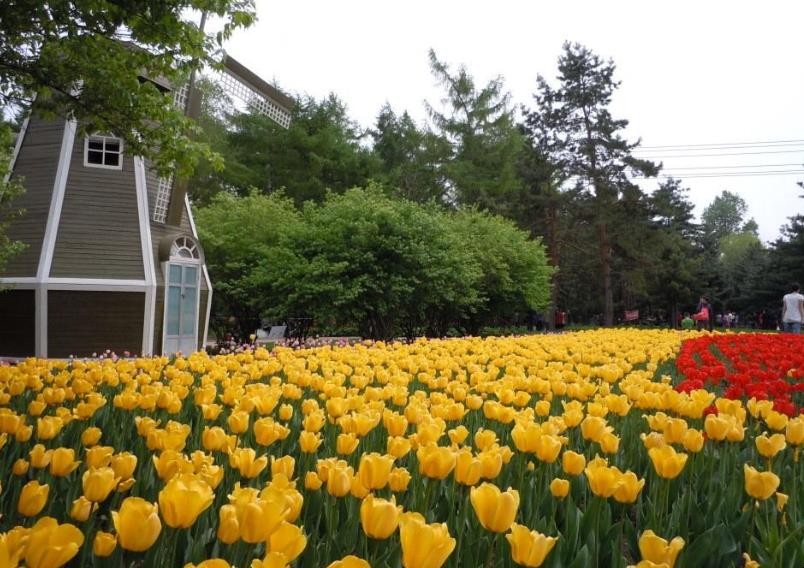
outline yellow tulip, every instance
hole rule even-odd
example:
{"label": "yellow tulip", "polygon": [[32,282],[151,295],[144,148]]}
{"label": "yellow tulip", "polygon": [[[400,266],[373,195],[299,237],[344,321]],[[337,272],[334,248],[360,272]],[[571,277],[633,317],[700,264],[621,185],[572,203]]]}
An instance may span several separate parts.
{"label": "yellow tulip", "polygon": [[363,486],[370,490],[382,489],[387,485],[394,461],[391,456],[383,455],[376,453],[369,453],[361,456],[357,474]]}
{"label": "yellow tulip", "polygon": [[46,504],[48,497],[50,488],[48,484],[40,485],[38,481],[32,480],[22,487],[17,507],[17,512],[22,515],[27,517],[31,517],[39,514]]}
{"label": "yellow tulip", "polygon": [[719,441],[725,440],[728,433],[732,426],[732,422],[721,415],[710,414],[706,416],[704,424],[705,431],[708,438]]}
{"label": "yellow tulip", "polygon": [[626,504],[635,502],[645,483],[644,479],[638,479],[635,473],[629,471],[620,476],[620,480],[613,496],[617,502]]}
{"label": "yellow tulip", "polygon": [[253,430],[254,430],[255,441],[262,446],[269,446],[279,440],[285,439],[289,434],[290,430],[286,427],[269,417],[265,417],[255,421]]}
{"label": "yellow tulip", "polygon": [[287,455],[277,459],[275,456],[271,456],[271,467],[272,477],[276,477],[277,475],[282,474],[288,479],[292,479],[295,467],[295,457]]}
{"label": "yellow tulip", "polygon": [[584,455],[568,450],[562,454],[562,470],[569,475],[576,476],[582,473],[586,465],[586,460]]}
{"label": "yellow tulip", "polygon": [[159,493],[158,500],[162,517],[167,525],[173,528],[188,528],[194,524],[199,515],[211,505],[214,498],[212,489],[206,482],[191,474],[180,474],[173,477]]}
{"label": "yellow tulip", "polygon": [[671,446],[664,446],[657,448],[651,448],[648,452],[657,475],[665,479],[673,479],[677,477],[684,468],[687,461],[688,455],[684,453],[679,453]]}
{"label": "yellow tulip", "polygon": [[511,430],[511,436],[518,451],[525,453],[535,453],[537,449],[539,440],[543,435],[541,427],[537,424],[532,422],[525,424],[519,423]]}
{"label": "yellow tulip", "polygon": [[785,429],[787,424],[789,420],[786,415],[776,411],[770,411],[765,418],[765,421],[769,428],[776,431],[780,431]]}
{"label": "yellow tulip", "polygon": [[29,453],[30,463],[32,467],[39,469],[47,467],[51,460],[52,450],[46,450],[43,444],[36,444]]}
{"label": "yellow tulip", "polygon": [[476,456],[480,459],[482,472],[480,476],[484,479],[494,479],[501,473],[503,462],[503,456],[501,451],[490,450],[488,451],[482,451]]}
{"label": "yellow tulip", "polygon": [[492,430],[480,428],[476,433],[474,437],[474,442],[477,449],[482,451],[489,448],[498,441],[496,433]]}
{"label": "yellow tulip", "polygon": [[776,495],[777,510],[781,512],[785,507],[789,499],[789,495],[782,493],[776,492],[775,497]]}
{"label": "yellow tulip", "polygon": [[408,454],[411,450],[412,446],[410,440],[405,437],[389,437],[387,441],[387,453],[397,459],[400,459]]}
{"label": "yellow tulip", "polygon": [[301,555],[307,543],[307,539],[303,532],[302,528],[288,522],[282,522],[275,531],[270,534],[268,543],[268,547],[271,552],[277,552],[284,555],[286,563],[291,562]]}
{"label": "yellow tulip", "polygon": [[678,555],[683,548],[685,544],[684,540],[680,537],[673,538],[670,542],[658,536],[651,530],[647,530],[640,535],[639,544],[639,548],[642,559],[658,564],[664,564],[670,568],[673,568]]}
{"label": "yellow tulip", "polygon": [[389,437],[401,437],[405,435],[408,426],[408,422],[405,416],[392,412],[386,412],[383,416],[383,424],[388,433]]}
{"label": "yellow tulip", "polygon": [[333,562],[328,565],[327,568],[371,568],[370,564],[365,560],[360,558],[353,555],[349,555],[341,559]]}
{"label": "yellow tulip", "polygon": [[52,451],[49,467],[50,474],[55,477],[62,477],[68,475],[80,465],[80,462],[75,460],[75,451],[71,448],[60,447]]}
{"label": "yellow tulip", "polygon": [[336,497],[342,497],[350,492],[353,478],[353,471],[351,467],[337,466],[329,469],[328,471],[326,484],[328,493]]}
{"label": "yellow tulip", "polygon": [[[250,416],[248,412],[242,411],[233,411],[227,419],[227,423],[231,432],[234,434],[242,434],[248,430]],[[255,425],[255,436],[256,434],[256,423]]]}
{"label": "yellow tulip", "polygon": [[230,466],[238,470],[242,476],[251,479],[259,475],[268,465],[268,457],[264,455],[257,459],[255,449],[249,448],[238,448],[229,455],[229,460]]}
{"label": "yellow tulip", "polygon": [[116,547],[117,543],[117,540],[115,535],[111,533],[100,531],[98,531],[93,541],[93,553],[99,557],[106,557],[110,556]]}
{"label": "yellow tulip", "polygon": [[594,495],[605,498],[611,497],[617,489],[620,483],[621,473],[614,468],[603,466],[599,466],[591,467],[591,465],[586,467],[585,472],[590,488]]}
{"label": "yellow tulip", "polygon": [[761,568],[759,563],[751,558],[748,553],[743,553],[742,557],[744,561],[744,568]]}
{"label": "yellow tulip", "polygon": [[308,471],[305,476],[304,480],[304,484],[305,488],[312,491],[316,491],[320,489],[323,483],[319,477],[316,472]]}
{"label": "yellow tulip", "polygon": [[70,510],[69,514],[72,519],[81,522],[85,522],[89,517],[93,510],[97,510],[98,504],[90,501],[82,495],[73,501]]}
{"label": "yellow tulip", "polygon": [[389,486],[392,492],[402,492],[406,490],[411,479],[411,474],[406,468],[394,468],[389,475]]}
{"label": "yellow tulip", "polygon": [[118,477],[122,480],[130,479],[133,475],[137,465],[137,456],[129,452],[122,452],[111,457],[110,465],[117,477]]}
{"label": "yellow tulip", "polygon": [[789,420],[785,428],[785,435],[787,442],[794,446],[804,445],[804,416],[799,415],[798,417]]}
{"label": "yellow tulip", "polygon": [[265,498],[261,498],[246,504],[243,508],[243,513],[240,519],[240,532],[242,540],[248,543],[253,544],[264,542],[268,540],[273,532],[278,529],[287,516],[289,509],[287,502],[282,496],[269,495]]}
{"label": "yellow tulip", "polygon": [[289,565],[287,560],[283,553],[271,551],[267,553],[262,560],[256,559],[252,561],[250,568],[287,568]]}
{"label": "yellow tulip", "polygon": [[514,521],[519,505],[519,492],[510,488],[505,492],[501,492],[499,488],[489,483],[484,483],[477,487],[473,487],[470,491],[470,500],[480,523],[486,530],[499,533],[506,532]]}
{"label": "yellow tulip", "polygon": [[759,454],[766,458],[773,458],[778,453],[785,449],[786,445],[785,434],[777,433],[769,437],[765,434],[755,437],[755,443]]}
{"label": "yellow tulip", "polygon": [[85,497],[90,501],[99,503],[104,501],[115,488],[121,479],[117,478],[113,469],[109,467],[102,467],[104,468],[91,469],[85,472],[82,478],[82,484]]}
{"label": "yellow tulip", "polygon": [[81,441],[84,446],[88,448],[98,444],[102,436],[102,432],[100,428],[94,427],[90,427],[85,429],[82,433],[81,437]]}
{"label": "yellow tulip", "polygon": [[465,426],[461,425],[453,429],[450,429],[447,433],[450,440],[453,444],[460,445],[464,443],[468,436],[469,430]]}
{"label": "yellow tulip", "polygon": [[42,418],[37,418],[36,434],[37,438],[44,441],[50,440],[56,437],[60,432],[64,424],[61,418],[53,416],[47,416]]}
{"label": "yellow tulip", "polygon": [[700,452],[703,448],[705,440],[702,431],[695,429],[688,429],[684,435],[683,442],[684,448],[688,451],[694,453]]}
{"label": "yellow tulip", "polygon": [[479,458],[473,455],[472,451],[468,448],[463,448],[456,453],[456,463],[454,471],[455,480],[462,485],[471,486],[476,485],[480,480],[482,472],[482,464]]}
{"label": "yellow tulip", "polygon": [[321,434],[304,430],[299,434],[299,444],[300,448],[303,453],[315,453],[318,449],[322,442]]}
{"label": "yellow tulip", "polygon": [[214,451],[222,451],[227,443],[227,435],[223,428],[216,426],[212,427],[204,427],[202,434],[202,445],[205,450],[209,452]]}
{"label": "yellow tulip", "polygon": [[620,442],[620,438],[611,432],[605,432],[601,437],[598,442],[600,445],[603,452],[609,454],[614,454],[618,451]]}
{"label": "yellow tulip", "polygon": [[86,450],[86,464],[88,468],[100,468],[109,466],[115,450],[112,446],[95,446]]}
{"label": "yellow tulip", "polygon": [[286,422],[291,420],[293,415],[293,410],[294,410],[292,406],[288,404],[282,404],[279,409],[278,414],[280,419]]}
{"label": "yellow tulip", "polygon": [[562,447],[561,441],[557,436],[545,434],[539,437],[536,442],[535,454],[540,461],[547,463],[552,463],[556,461]]}
{"label": "yellow tulip", "polygon": [[525,526],[514,523],[511,527],[511,532],[506,537],[510,544],[512,558],[518,565],[535,568],[541,566],[558,539],[555,537],[548,537],[535,531],[531,531]]}
{"label": "yellow tulip", "polygon": [[342,433],[337,436],[336,443],[336,450],[339,455],[350,455],[356,450],[359,444],[359,440],[354,433]]}
{"label": "yellow tulip", "polygon": [[600,440],[604,433],[606,433],[608,427],[605,419],[595,416],[588,416],[581,422],[581,431],[584,439],[594,441],[596,442]]}
{"label": "yellow tulip", "polygon": [[191,563],[185,564],[183,568],[231,568],[230,564],[226,560],[218,558],[214,558],[205,560],[196,565]]}
{"label": "yellow tulip", "polygon": [[399,519],[402,512],[402,507],[396,505],[395,497],[392,497],[390,501],[375,498],[370,493],[362,501],[360,508],[360,517],[363,530],[366,535],[374,539],[384,540],[390,537],[396,530],[399,524]]}
{"label": "yellow tulip", "polygon": [[554,478],[550,484],[550,490],[553,496],[557,498],[562,499],[568,495],[570,487],[570,484],[568,480],[558,478]]}
{"label": "yellow tulip", "polygon": [[223,504],[219,510],[219,520],[217,534],[217,538],[226,544],[232,544],[240,539],[240,531],[236,506],[229,504]]}
{"label": "yellow tulip", "polygon": [[400,537],[402,552],[402,564],[404,568],[440,568],[445,562],[454,549],[457,541],[450,536],[446,523],[426,524],[422,516],[415,513],[404,513],[400,520]]}
{"label": "yellow tulip", "polygon": [[122,549],[136,552],[142,552],[149,549],[158,538],[162,528],[157,505],[138,497],[129,497],[123,500],[119,511],[112,511],[112,518],[118,541]]}
{"label": "yellow tulip", "polygon": [[21,476],[25,475],[28,472],[30,464],[28,461],[23,458],[18,458],[14,463],[12,467],[12,471],[14,475]]}
{"label": "yellow tulip", "polygon": [[450,448],[431,445],[420,447],[417,452],[417,457],[419,464],[419,473],[433,479],[445,479],[455,467],[456,459],[455,452]]}
{"label": "yellow tulip", "polygon": [[26,565],[31,568],[56,568],[65,564],[75,557],[84,541],[84,536],[81,531],[71,524],[60,524],[54,519],[50,517],[43,517],[31,528],[25,553]]}
{"label": "yellow tulip", "polygon": [[744,464],[744,476],[745,480],[744,485],[746,493],[752,497],[759,500],[765,500],[772,496],[775,492],[779,485],[780,481],[779,477],[771,471],[760,472],[747,464]]}

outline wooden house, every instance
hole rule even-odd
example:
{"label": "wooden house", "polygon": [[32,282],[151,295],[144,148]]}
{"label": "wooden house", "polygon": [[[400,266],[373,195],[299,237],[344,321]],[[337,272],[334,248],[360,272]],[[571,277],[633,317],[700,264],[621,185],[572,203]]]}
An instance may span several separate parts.
{"label": "wooden house", "polygon": [[[20,177],[27,192],[16,202],[26,213],[10,226],[9,236],[28,245],[0,274],[0,357],[79,357],[107,351],[147,355],[194,351],[205,346],[209,322],[212,288],[184,185],[158,176],[145,159],[128,154],[123,140],[109,133],[99,133],[82,138],[77,135],[77,125],[72,119],[48,120],[37,118],[35,106],[18,135],[12,158],[11,175]],[[228,56],[217,79],[229,95],[287,127],[293,101]],[[186,88],[173,94],[179,105],[185,106]]]}

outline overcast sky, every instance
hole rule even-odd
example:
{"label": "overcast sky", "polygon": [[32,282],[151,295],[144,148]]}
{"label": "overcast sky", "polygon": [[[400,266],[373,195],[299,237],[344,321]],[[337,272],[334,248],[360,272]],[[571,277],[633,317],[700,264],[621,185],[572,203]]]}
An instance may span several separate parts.
{"label": "overcast sky", "polygon": [[[565,40],[582,43],[601,56],[614,59],[621,84],[612,104],[614,116],[630,120],[628,135],[648,146],[678,146],[788,141],[792,143],[761,146],[666,149],[645,149],[642,154],[665,162],[665,171],[683,179],[698,214],[724,189],[740,194],[749,205],[749,215],[757,220],[762,240],[773,240],[788,216],[804,211],[804,199],[794,182],[804,180],[804,174],[744,176],[746,172],[804,171],[804,51],[801,28],[804,17],[804,1],[733,2],[676,0],[659,2],[572,1],[536,2],[453,0],[408,0],[404,2],[295,0],[291,2],[256,0],[259,22],[250,29],[238,32],[226,46],[228,52],[268,81],[276,81],[287,92],[305,92],[320,98],[334,91],[348,106],[350,115],[365,127],[372,125],[381,105],[388,101],[396,111],[408,110],[417,120],[425,121],[424,99],[435,103],[443,96],[428,69],[427,51],[432,47],[440,58],[454,67],[463,63],[479,85],[500,74],[515,103],[530,105],[539,73],[552,81],[557,74],[556,62]],[[657,184],[652,180],[643,187],[649,190]],[[691,174],[719,176],[692,178]]]}

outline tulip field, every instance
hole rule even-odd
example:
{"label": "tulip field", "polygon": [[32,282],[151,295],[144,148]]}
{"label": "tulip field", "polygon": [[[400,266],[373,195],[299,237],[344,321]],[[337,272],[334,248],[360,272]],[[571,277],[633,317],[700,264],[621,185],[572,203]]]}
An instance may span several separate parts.
{"label": "tulip field", "polygon": [[804,558],[804,336],[617,329],[520,337],[422,340],[411,343],[363,343],[342,347],[256,349],[212,357],[200,352],[186,357],[116,358],[65,361],[32,359],[0,367],[0,566],[217,567],[540,567],[803,567]]}

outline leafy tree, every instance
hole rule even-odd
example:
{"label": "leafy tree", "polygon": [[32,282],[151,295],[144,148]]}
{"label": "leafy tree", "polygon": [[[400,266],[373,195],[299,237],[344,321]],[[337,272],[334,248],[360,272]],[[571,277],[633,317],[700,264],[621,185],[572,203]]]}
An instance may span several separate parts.
{"label": "leafy tree", "polygon": [[224,169],[218,173],[207,167],[199,186],[204,192],[192,195],[194,199],[204,201],[219,191],[226,191],[239,195],[246,195],[254,188],[267,194],[281,190],[298,205],[310,200],[322,202],[328,189],[340,193],[351,187],[365,185],[377,170],[376,162],[368,149],[361,145],[362,132],[349,117],[344,103],[333,94],[319,102],[310,96],[298,97],[291,115],[290,127],[286,129],[262,114],[252,113],[231,117],[229,131],[224,139],[219,139],[215,147],[226,158]]}
{"label": "leafy tree", "polygon": [[614,301],[613,268],[615,245],[612,233],[615,227],[623,193],[627,190],[633,193],[639,190],[629,179],[634,176],[651,176],[657,174],[657,166],[651,162],[635,158],[631,151],[640,144],[629,142],[620,134],[629,122],[613,118],[608,109],[613,94],[619,84],[614,78],[615,65],[604,60],[579,44],[565,43],[563,53],[558,60],[558,87],[553,89],[543,77],[538,77],[538,91],[534,96],[538,109],[527,114],[528,127],[547,152],[548,158],[569,178],[574,179],[577,192],[586,197],[587,215],[595,230],[603,304],[603,323],[612,326],[614,319]]}
{"label": "leafy tree", "polygon": [[748,211],[748,207],[744,199],[736,194],[725,190],[705,208],[702,217],[702,229],[709,245],[717,247],[723,238],[732,234],[747,231],[756,234],[757,230],[756,222],[752,219],[744,221]]}
{"label": "leafy tree", "polygon": [[681,186],[680,180],[670,178],[660,184],[651,196],[652,220],[657,232],[656,246],[651,252],[657,260],[649,275],[649,285],[653,302],[665,308],[673,325],[677,323],[679,311],[685,308],[689,311],[696,299],[702,292],[700,288],[701,254],[696,244],[700,229],[694,222],[694,206],[687,196],[689,190]]}
{"label": "leafy tree", "polygon": [[724,309],[739,311],[750,309],[754,303],[755,292],[764,274],[767,261],[767,251],[755,233],[744,231],[739,233],[724,236],[720,241],[720,250],[719,267],[723,284]]}
{"label": "leafy tree", "polygon": [[[175,164],[185,173],[200,155],[209,155],[208,146],[191,138],[192,124],[151,81],[140,81],[139,76],[177,81],[204,65],[213,63],[214,52],[236,28],[249,26],[255,19],[253,0],[128,0],[110,3],[91,0],[6,0],[0,4],[0,105],[3,110],[27,103],[36,95],[36,111],[47,115],[74,116],[85,132],[113,132],[124,138],[130,153],[149,157],[166,171]],[[189,10],[204,10],[221,19],[221,31],[214,37],[203,33],[196,24],[184,18]]]}
{"label": "leafy tree", "polygon": [[517,170],[517,161],[523,142],[515,122],[513,109],[510,104],[510,94],[504,91],[503,81],[501,77],[491,80],[482,88],[477,87],[474,80],[463,66],[453,74],[446,64],[438,60],[434,50],[429,51],[431,71],[447,92],[441,103],[448,108],[444,114],[428,103],[427,109],[437,131],[452,144],[452,157],[443,167],[451,186],[452,198],[459,205],[474,205],[501,213],[506,213],[505,200],[521,184]]}
{"label": "leafy tree", "polygon": [[483,326],[512,323],[513,319],[528,312],[546,308],[550,301],[550,278],[553,270],[548,264],[544,248],[540,241],[530,239],[528,233],[519,229],[509,220],[481,211],[472,209],[460,211],[448,217],[449,227],[457,235],[458,241],[471,254],[480,270],[480,278],[475,287],[480,298],[479,306],[466,320],[466,330],[476,335]]}
{"label": "leafy tree", "polygon": [[382,185],[393,188],[400,197],[419,202],[427,202],[431,201],[443,203],[447,201],[447,187],[443,172],[443,166],[450,154],[450,145],[444,138],[427,129],[419,129],[406,110],[401,116],[397,116],[387,103],[381,109],[374,128],[371,132],[373,143],[373,151],[379,161],[380,172],[377,176]]}
{"label": "leafy tree", "polygon": [[6,180],[9,170],[12,147],[12,143],[14,139],[11,125],[5,122],[0,122],[0,273],[14,255],[21,251],[24,245],[19,241],[14,241],[8,237],[7,228],[12,221],[22,213],[15,205],[14,201],[23,191],[21,180],[17,179]]}
{"label": "leafy tree", "polygon": [[281,273],[292,269],[296,261],[288,244],[288,236],[297,234],[302,221],[290,200],[278,194],[267,196],[255,192],[244,197],[238,197],[224,193],[217,195],[208,206],[199,208],[195,213],[200,238],[204,245],[205,259],[214,285],[213,304],[215,331],[219,338],[223,330],[233,327],[242,340],[259,327],[261,317],[270,313],[267,307],[277,302],[278,288],[276,284]]}

